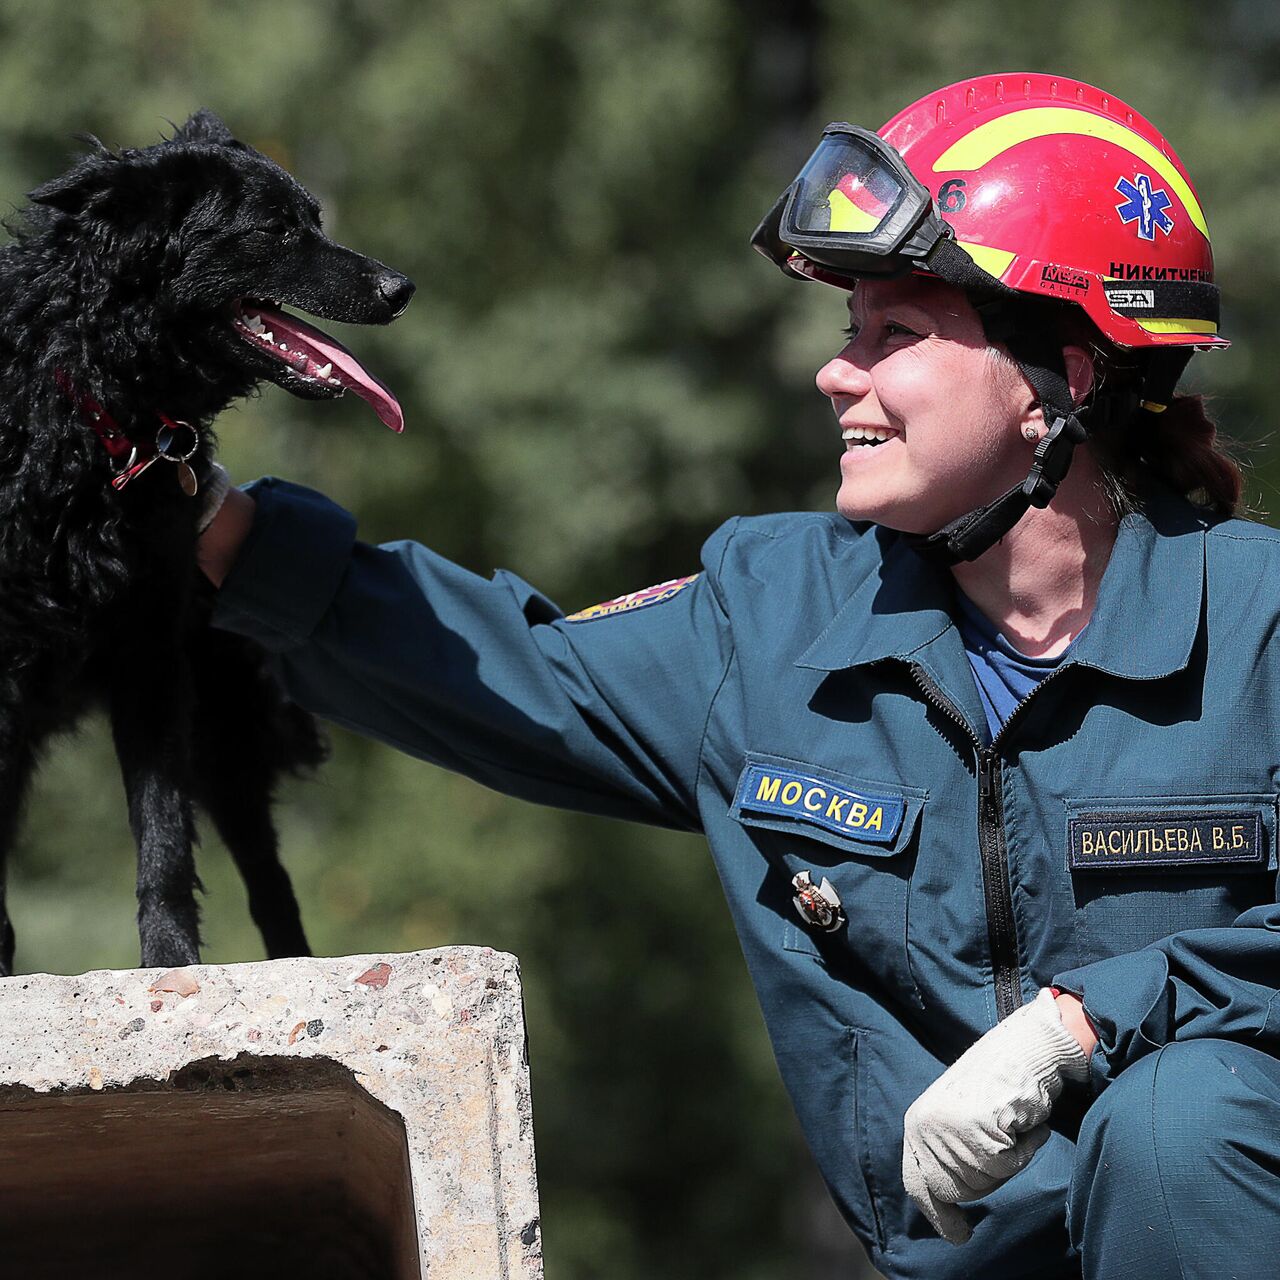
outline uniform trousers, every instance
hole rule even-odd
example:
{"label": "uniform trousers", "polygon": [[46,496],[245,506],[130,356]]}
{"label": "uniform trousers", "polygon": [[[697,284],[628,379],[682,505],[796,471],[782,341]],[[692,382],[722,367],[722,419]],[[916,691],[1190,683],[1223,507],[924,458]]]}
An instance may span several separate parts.
{"label": "uniform trousers", "polygon": [[1085,1280],[1228,1280],[1232,1277],[1280,1276],[1280,1060],[1242,1044],[1212,1038],[1171,1043],[1124,1069],[1090,1106],[1079,1133],[1068,1200],[1068,1227],[1072,1243],[1080,1254]]}

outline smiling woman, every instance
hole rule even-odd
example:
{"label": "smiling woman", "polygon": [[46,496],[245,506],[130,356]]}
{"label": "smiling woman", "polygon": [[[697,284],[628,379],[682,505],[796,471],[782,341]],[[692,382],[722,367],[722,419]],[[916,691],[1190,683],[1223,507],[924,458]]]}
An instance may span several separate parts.
{"label": "smiling woman", "polygon": [[215,622],[268,645],[292,696],[306,707],[485,784],[527,799],[706,833],[786,1081],[812,1152],[842,1213],[885,1275],[938,1278],[1213,1275],[1247,1252],[1280,1251],[1280,1033],[1272,1016],[1280,958],[1274,775],[1280,770],[1280,608],[1261,585],[1280,575],[1280,537],[1232,517],[1240,480],[1197,403],[1174,392],[1193,351],[1223,346],[1205,213],[1180,161],[1153,125],[1113,96],[1074,81],[1033,74],[983,77],[931,93],[877,132],[836,122],[758,228],[752,243],[783,271],[848,293],[848,341],[817,373],[843,447],[836,512],[734,519],[705,543],[702,571],[568,615],[514,574],[479,578],[417,543],[361,544],[350,516],[316,493],[274,480],[231,494],[203,540],[206,572],[222,585]]}

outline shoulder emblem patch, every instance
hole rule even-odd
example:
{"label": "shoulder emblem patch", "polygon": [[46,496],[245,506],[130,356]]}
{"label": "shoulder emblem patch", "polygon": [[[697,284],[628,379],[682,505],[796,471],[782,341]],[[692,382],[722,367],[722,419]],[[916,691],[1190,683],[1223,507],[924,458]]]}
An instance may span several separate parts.
{"label": "shoulder emblem patch", "polygon": [[572,622],[581,622],[609,616],[665,602],[696,581],[699,575],[696,574],[671,580],[594,605],[569,615],[566,620]]}

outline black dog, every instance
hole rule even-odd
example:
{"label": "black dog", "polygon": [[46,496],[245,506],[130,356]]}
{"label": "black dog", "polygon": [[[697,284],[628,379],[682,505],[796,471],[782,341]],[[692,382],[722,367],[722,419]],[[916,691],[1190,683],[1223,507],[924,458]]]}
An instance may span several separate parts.
{"label": "black dog", "polygon": [[[11,845],[34,762],[44,741],[99,704],[108,709],[138,851],[137,895],[142,964],[167,967],[199,960],[193,801],[209,812],[246,881],[252,914],[271,956],[308,954],[307,943],[269,815],[273,789],[282,773],[315,767],[326,750],[313,720],[283,699],[255,645],[207,627],[211,593],[194,566],[199,490],[211,474],[212,417],[265,378],[306,399],[357,393],[396,431],[403,425],[396,399],[334,340],[278,309],[282,301],[327,319],[385,324],[403,312],[414,289],[407,278],[324,237],[316,201],[276,163],[234,139],[216,115],[202,110],[159,145],[113,153],[98,143],[64,175],[38,188],[0,259],[0,869]],[[0,972],[12,972],[14,940],[0,888]]]}

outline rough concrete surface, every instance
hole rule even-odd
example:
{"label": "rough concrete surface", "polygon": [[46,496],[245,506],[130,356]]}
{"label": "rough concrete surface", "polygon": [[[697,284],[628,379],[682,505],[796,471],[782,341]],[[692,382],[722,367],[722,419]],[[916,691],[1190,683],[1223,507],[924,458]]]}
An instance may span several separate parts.
{"label": "rough concrete surface", "polygon": [[531,1108],[518,966],[514,957],[483,948],[456,947],[426,952],[156,970],[100,971],[73,977],[34,975],[0,980],[0,1276],[165,1277],[172,1280],[300,1274],[342,1280],[536,1280],[542,1269]]}

